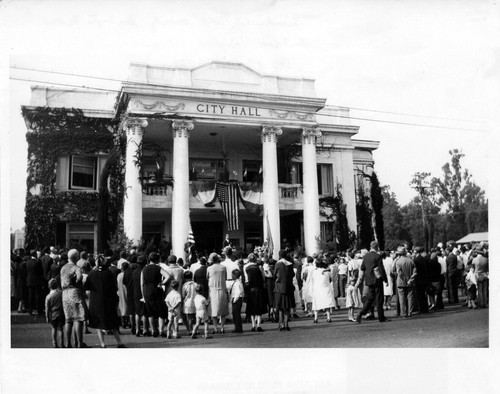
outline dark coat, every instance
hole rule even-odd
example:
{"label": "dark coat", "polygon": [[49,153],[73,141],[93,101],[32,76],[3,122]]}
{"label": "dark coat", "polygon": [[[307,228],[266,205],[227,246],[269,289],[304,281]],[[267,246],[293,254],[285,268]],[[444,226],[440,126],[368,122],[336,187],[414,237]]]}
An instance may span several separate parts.
{"label": "dark coat", "polygon": [[429,258],[420,254],[415,256],[414,261],[416,267],[417,273],[417,277],[416,275],[415,282],[416,286],[427,286],[429,282],[429,274],[428,270],[429,266]]}
{"label": "dark coat", "polygon": [[42,266],[44,278],[47,283],[51,278],[51,267],[54,263],[53,259],[47,254],[45,254],[41,259]]}
{"label": "dark coat", "polygon": [[457,257],[454,253],[450,253],[447,257],[446,259],[447,271],[448,274],[452,274],[456,272],[457,270],[457,263],[458,265]]}
{"label": "dark coat", "polygon": [[[360,270],[365,272],[364,277],[364,282],[367,286],[379,284],[383,281],[387,282],[387,278],[385,270],[383,264],[383,259],[381,255],[373,251],[371,251],[364,256],[360,269]],[[378,267],[381,274],[381,279],[377,280],[373,270]]]}
{"label": "dark coat", "polygon": [[90,291],[89,302],[89,327],[106,330],[119,329],[120,321],[117,311],[118,305],[117,283],[112,272],[108,269],[102,267],[102,270],[93,270],[89,273],[84,286],[85,290]]}
{"label": "dark coat", "polygon": [[204,297],[208,299],[208,295],[209,291],[208,287],[207,270],[208,267],[206,265],[202,265],[201,267],[196,270],[193,276],[193,278],[194,282],[200,285],[202,290],[201,293]]}
{"label": "dark coat", "polygon": [[294,277],[293,264],[286,265],[281,259],[275,264],[275,284],[274,291],[275,293],[284,294],[291,296],[293,296],[294,292],[293,277]]}
{"label": "dark coat", "polygon": [[129,312],[130,310],[130,315],[134,315],[135,313],[134,293],[133,272],[137,268],[137,264],[133,263],[135,264],[130,264],[128,268],[124,271],[123,280],[123,284],[126,288],[127,292],[127,305]]}
{"label": "dark coat", "polygon": [[43,282],[43,270],[41,261],[39,259],[31,258],[26,261],[26,285],[29,287],[37,287],[42,286]]}

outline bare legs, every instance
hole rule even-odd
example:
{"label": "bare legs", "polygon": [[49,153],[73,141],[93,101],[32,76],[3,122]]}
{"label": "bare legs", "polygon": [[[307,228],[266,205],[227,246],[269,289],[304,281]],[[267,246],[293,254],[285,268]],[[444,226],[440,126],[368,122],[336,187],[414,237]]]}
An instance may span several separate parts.
{"label": "bare legs", "polygon": [[[101,348],[106,348],[105,342],[104,341],[104,337],[103,330],[101,329],[97,329],[97,332],[100,343]],[[118,346],[119,347],[124,347],[123,342],[122,344],[121,339],[118,330],[114,329],[112,331]]]}

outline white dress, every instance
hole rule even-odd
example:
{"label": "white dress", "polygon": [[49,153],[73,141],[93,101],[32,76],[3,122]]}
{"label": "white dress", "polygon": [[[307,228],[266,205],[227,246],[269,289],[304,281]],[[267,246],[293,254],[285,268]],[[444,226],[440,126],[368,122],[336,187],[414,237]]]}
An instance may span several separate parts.
{"label": "white dress", "polygon": [[333,288],[330,283],[331,275],[330,271],[328,269],[316,268],[312,273],[311,283],[312,297],[312,309],[316,311],[323,309],[331,308],[335,306],[333,291]]}
{"label": "white dress", "polygon": [[296,307],[300,307],[301,305],[301,300],[299,288],[298,283],[296,276],[297,270],[298,269],[294,268],[294,274],[292,282],[294,286],[294,295],[295,305]]}
{"label": "white dress", "polygon": [[315,268],[313,264],[309,264],[304,267],[302,274],[303,283],[302,292],[302,296],[305,304],[310,303],[312,303],[312,292],[311,288],[312,272],[314,272]]}
{"label": "white dress", "polygon": [[391,274],[392,269],[393,265],[393,259],[390,257],[386,257],[383,261],[383,265],[386,273],[387,279],[388,280],[387,285],[384,281],[383,286],[384,292],[384,296],[392,296],[393,294],[393,286]]}

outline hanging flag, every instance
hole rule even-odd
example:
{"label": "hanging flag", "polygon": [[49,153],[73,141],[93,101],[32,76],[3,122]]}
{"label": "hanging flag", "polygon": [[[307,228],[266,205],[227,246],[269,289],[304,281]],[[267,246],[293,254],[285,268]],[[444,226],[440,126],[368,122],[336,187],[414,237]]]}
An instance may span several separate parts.
{"label": "hanging flag", "polygon": [[271,229],[269,220],[268,213],[266,213],[267,231],[267,241],[269,256],[272,257],[273,257],[274,251],[274,246]]}
{"label": "hanging flag", "polygon": [[243,176],[246,177],[247,177],[247,167],[245,166],[244,172]]}
{"label": "hanging flag", "polygon": [[188,242],[192,244],[195,244],[194,234],[193,233],[192,228],[190,223],[190,226],[188,236]]}
{"label": "hanging flag", "polygon": [[260,175],[263,171],[262,166],[262,163],[259,168],[259,173]]}
{"label": "hanging flag", "polygon": [[233,182],[228,183],[218,182],[216,188],[217,196],[219,200],[224,214],[227,222],[228,230],[230,231],[234,230],[238,230],[239,226],[238,207],[238,190],[237,183]]}

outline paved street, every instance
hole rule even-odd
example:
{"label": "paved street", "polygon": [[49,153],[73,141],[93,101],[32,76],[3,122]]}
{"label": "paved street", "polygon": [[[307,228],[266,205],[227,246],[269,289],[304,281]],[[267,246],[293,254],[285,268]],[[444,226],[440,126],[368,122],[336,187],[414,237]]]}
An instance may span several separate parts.
{"label": "paved street", "polygon": [[[489,309],[470,310],[460,305],[445,305],[445,309],[425,315],[416,315],[410,319],[396,318],[394,308],[385,314],[393,320],[387,323],[363,320],[362,324],[358,325],[348,321],[346,309],[334,311],[332,323],[326,323],[326,317],[321,317],[319,324],[313,324],[312,319],[303,317],[303,312],[298,315],[302,318],[291,321],[291,332],[277,332],[277,323],[265,322],[262,327],[266,332],[249,332],[250,324],[244,324],[244,334],[231,334],[232,324],[227,324],[226,331],[230,333],[213,335],[211,339],[192,339],[186,335],[185,327],[181,329],[182,338],[176,340],[170,339],[136,337],[130,334],[130,330],[123,330],[122,340],[129,348],[224,348],[229,347],[252,348],[310,348],[314,347],[335,348],[393,348],[404,347],[408,348],[465,347],[489,347]],[[52,348],[50,326],[36,316],[12,313],[12,330],[11,335],[13,348]],[[85,334],[84,340],[90,347],[98,347],[98,340],[94,329],[92,334]],[[116,347],[114,337],[105,337],[109,347]]]}

